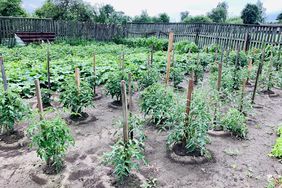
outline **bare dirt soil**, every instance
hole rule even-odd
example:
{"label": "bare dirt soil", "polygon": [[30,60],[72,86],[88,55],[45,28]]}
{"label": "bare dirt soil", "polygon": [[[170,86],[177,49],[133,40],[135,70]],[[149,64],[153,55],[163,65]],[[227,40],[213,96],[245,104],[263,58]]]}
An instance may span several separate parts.
{"label": "bare dirt soil", "polygon": [[[156,178],[158,187],[206,187],[240,187],[244,188],[249,187],[266,187],[268,176],[282,174],[282,164],[276,159],[268,156],[275,141],[276,137],[275,131],[276,131],[278,124],[282,123],[282,90],[273,90],[281,96],[272,99],[267,95],[262,94],[256,97],[256,101],[264,107],[262,108],[254,109],[254,113],[248,116],[248,123],[249,132],[247,140],[241,140],[231,137],[211,137],[211,143],[206,147],[214,154],[215,160],[204,164],[181,164],[171,161],[168,157],[166,147],[166,140],[168,132],[161,132],[155,129],[151,126],[146,127],[145,133],[148,138],[146,142],[146,158],[148,161],[148,166],[142,166],[140,173],[144,178]],[[74,124],[70,125],[71,129],[76,141],[75,146],[69,149],[65,159],[65,168],[59,175],[44,175],[43,170],[45,163],[36,156],[36,152],[26,146],[19,149],[7,150],[0,147],[0,187],[6,188],[19,188],[25,187],[29,188],[44,187],[109,187],[115,183],[112,173],[113,173],[113,168],[106,166],[102,163],[102,157],[104,152],[109,151],[116,138],[113,134],[119,129],[113,124],[123,116],[121,110],[109,108],[107,104],[113,100],[106,96],[95,102],[96,108],[86,110],[90,117],[96,116],[92,121],[78,125]],[[16,128],[23,131],[27,126],[27,122]],[[138,93],[134,96],[136,112],[138,110],[137,103]],[[135,184],[118,186],[121,187],[140,187]]]}

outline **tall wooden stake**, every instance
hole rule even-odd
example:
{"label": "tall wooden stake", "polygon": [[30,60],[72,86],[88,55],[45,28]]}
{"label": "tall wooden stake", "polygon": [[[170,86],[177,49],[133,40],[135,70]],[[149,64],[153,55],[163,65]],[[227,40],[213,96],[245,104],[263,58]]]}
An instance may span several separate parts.
{"label": "tall wooden stake", "polygon": [[36,79],[35,82],[36,92],[37,102],[37,106],[39,110],[40,120],[43,120],[43,107],[41,94],[40,83],[38,79]]}
{"label": "tall wooden stake", "polygon": [[[129,108],[129,117],[131,117],[133,112],[133,105],[132,90],[132,79],[131,74],[128,74],[128,88],[129,86],[128,90],[129,100],[129,106],[128,104]],[[133,139],[134,135],[132,128],[130,131],[130,138]]]}
{"label": "tall wooden stake", "polygon": [[218,65],[218,78],[217,87],[218,93],[220,91],[222,78],[222,67],[223,61],[224,51],[221,52],[221,56],[220,63]]}
{"label": "tall wooden stake", "polygon": [[189,81],[187,96],[186,109],[186,116],[187,120],[189,118],[190,110],[192,95],[194,84],[194,74],[193,72]]}
{"label": "tall wooden stake", "polygon": [[4,86],[4,91],[7,91],[8,89],[8,84],[6,75],[5,70],[3,57],[0,55],[0,64],[1,68],[2,78]]}
{"label": "tall wooden stake", "polygon": [[265,50],[263,47],[261,62],[259,64],[257,72],[256,77],[254,88],[252,96],[251,103],[254,104],[255,96],[257,88],[259,77],[259,76],[262,71],[262,69],[264,61],[265,54]]}
{"label": "tall wooden stake", "polygon": [[122,80],[121,83],[122,100],[122,104],[123,116],[123,137],[124,143],[128,143],[128,116],[127,101],[126,88],[126,84],[124,80]]}
{"label": "tall wooden stake", "polygon": [[51,98],[51,88],[50,73],[50,52],[49,45],[51,44],[48,44],[47,51],[47,72],[48,86],[49,94],[49,98]]}
{"label": "tall wooden stake", "polygon": [[75,78],[78,91],[80,90],[80,72],[79,68],[75,68]]}
{"label": "tall wooden stake", "polygon": [[252,67],[254,60],[255,59],[251,58],[248,65],[248,75],[247,79],[246,84],[250,84],[249,81],[251,75]]}
{"label": "tall wooden stake", "polygon": [[93,86],[94,98],[96,94],[96,56],[94,52],[93,55],[93,72],[94,84]]}
{"label": "tall wooden stake", "polygon": [[169,39],[168,50],[167,61],[166,76],[165,84],[168,85],[169,81],[170,71],[171,59],[173,47],[173,42],[174,34],[175,33],[171,32],[169,34]]}
{"label": "tall wooden stake", "polygon": [[246,79],[243,79],[242,86],[241,94],[241,98],[239,110],[241,113],[243,111],[244,99],[245,90],[246,84]]}

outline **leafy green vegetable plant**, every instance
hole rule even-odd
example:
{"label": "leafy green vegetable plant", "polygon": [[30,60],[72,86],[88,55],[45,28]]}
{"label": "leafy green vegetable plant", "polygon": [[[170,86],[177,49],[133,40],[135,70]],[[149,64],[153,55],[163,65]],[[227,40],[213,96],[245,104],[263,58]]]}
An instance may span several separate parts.
{"label": "leafy green vegetable plant", "polygon": [[1,132],[3,133],[7,132],[8,133],[12,133],[14,130],[15,123],[24,119],[24,117],[28,115],[30,111],[28,107],[20,98],[17,94],[9,90],[5,93],[1,88],[0,93],[0,124]]}
{"label": "leafy green vegetable plant", "polygon": [[[179,109],[175,111],[171,111],[171,116],[176,115],[177,117],[174,122],[174,129],[170,132],[167,141],[168,148],[171,149],[177,144],[181,144],[184,145],[188,153],[197,153],[197,151],[201,155],[209,156],[209,153],[205,146],[207,144],[208,140],[207,134],[208,126],[211,120],[211,115],[210,115],[206,99],[206,93],[201,90],[196,90],[193,94],[192,98],[191,109],[189,117],[186,117],[185,110],[185,105],[183,105]],[[181,111],[183,113],[178,113]]]}
{"label": "leafy green vegetable plant", "polygon": [[179,52],[180,53],[187,53],[189,52],[194,53],[199,52],[198,46],[193,42],[185,41],[179,41],[181,42],[177,42],[175,45],[175,50]]}
{"label": "leafy green vegetable plant", "polygon": [[57,117],[51,120],[43,120],[39,122],[29,126],[28,133],[31,138],[32,142],[31,146],[37,147],[37,155],[47,163],[47,167],[50,167],[54,169],[56,174],[62,169],[63,165],[63,158],[67,149],[70,145],[74,144],[74,140],[66,123],[66,122],[59,117]]}
{"label": "leafy green vegetable plant", "polygon": [[158,126],[165,122],[168,118],[170,116],[171,110],[175,103],[175,97],[172,90],[171,89],[167,87],[167,88],[159,83],[156,83],[146,88],[141,94],[141,111],[145,113],[145,115],[147,115],[151,116],[153,122]]}
{"label": "leafy green vegetable plant", "polygon": [[139,87],[141,90],[146,88],[155,83],[159,81],[160,77],[160,73],[159,72],[156,68],[150,67],[148,67],[148,69],[141,72],[141,75],[139,81],[138,79]]}
{"label": "leafy green vegetable plant", "polygon": [[63,105],[65,107],[71,110],[72,115],[78,116],[82,116],[83,108],[90,106],[93,106],[93,91],[88,82],[86,82],[82,80],[80,84],[80,88],[79,90],[77,86],[74,79],[73,78],[68,80],[67,80],[63,86],[62,91],[60,97],[60,101]]}
{"label": "leafy green vegetable plant", "polygon": [[248,131],[246,124],[246,119],[244,115],[238,110],[234,108],[230,108],[224,117],[222,118],[221,123],[225,129],[226,129],[231,132],[234,136],[241,138],[246,138]]}

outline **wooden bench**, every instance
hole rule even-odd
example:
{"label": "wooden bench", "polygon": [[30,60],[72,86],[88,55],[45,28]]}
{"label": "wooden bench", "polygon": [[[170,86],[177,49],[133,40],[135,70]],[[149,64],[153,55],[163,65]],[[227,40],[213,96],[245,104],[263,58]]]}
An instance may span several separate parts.
{"label": "wooden bench", "polygon": [[40,42],[42,41],[47,42],[47,41],[51,42],[55,40],[55,33],[53,32],[17,32],[15,33],[23,42],[27,43]]}

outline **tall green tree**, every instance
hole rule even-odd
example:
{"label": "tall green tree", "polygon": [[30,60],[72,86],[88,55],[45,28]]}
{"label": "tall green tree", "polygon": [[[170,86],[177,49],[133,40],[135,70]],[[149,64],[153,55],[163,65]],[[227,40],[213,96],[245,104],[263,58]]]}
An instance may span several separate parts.
{"label": "tall green tree", "polygon": [[184,12],[180,12],[180,17],[182,23],[185,19],[185,18],[189,16],[189,12],[187,11],[182,11]]}
{"label": "tall green tree", "polygon": [[258,21],[262,23],[264,23],[266,18],[266,8],[263,7],[263,4],[261,0],[258,0],[256,4],[257,8],[258,6],[259,12],[259,17]]}
{"label": "tall green tree", "polygon": [[254,24],[259,22],[260,16],[259,7],[258,9],[257,5],[253,4],[247,4],[245,8],[242,10],[241,17],[242,19],[244,24]]}
{"label": "tall green tree", "polygon": [[0,0],[0,16],[12,16],[23,17],[27,16],[27,14],[26,12],[21,6],[22,1],[20,0]]}
{"label": "tall green tree", "polygon": [[282,12],[277,16],[276,21],[277,19],[279,23],[282,23]]}
{"label": "tall green tree", "polygon": [[142,11],[140,16],[135,16],[132,21],[134,23],[148,23],[152,22],[152,19],[148,14],[146,10],[144,10]]}
{"label": "tall green tree", "polygon": [[218,23],[224,23],[226,21],[228,12],[228,4],[225,2],[220,2],[222,3],[218,3],[217,7],[211,10],[212,11],[208,13],[208,16],[213,22]]}
{"label": "tall green tree", "polygon": [[166,13],[162,13],[160,14],[156,17],[151,18],[152,22],[157,23],[169,23],[170,19],[170,18]]}

